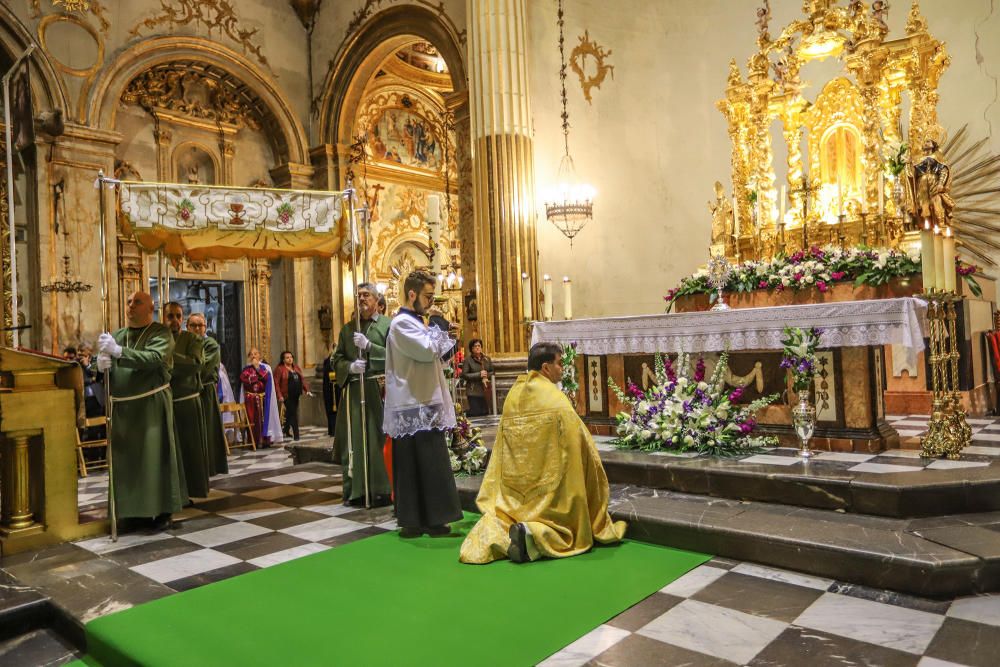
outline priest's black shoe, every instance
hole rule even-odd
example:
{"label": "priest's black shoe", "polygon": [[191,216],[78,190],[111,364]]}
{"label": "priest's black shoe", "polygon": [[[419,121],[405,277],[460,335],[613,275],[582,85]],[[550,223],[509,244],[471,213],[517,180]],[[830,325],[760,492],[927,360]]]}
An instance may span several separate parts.
{"label": "priest's black shoe", "polygon": [[400,533],[399,534],[401,538],[408,539],[416,538],[422,536],[422,530],[418,528],[404,528],[406,527],[400,529]]}
{"label": "priest's black shoe", "polygon": [[507,551],[508,558],[513,562],[518,563],[524,563],[530,561],[527,548],[527,529],[524,523],[515,523],[509,528],[510,545]]}
{"label": "priest's black shoe", "polygon": [[448,536],[452,533],[449,525],[445,525],[443,526],[433,526],[426,529],[427,534],[432,537],[443,537]]}

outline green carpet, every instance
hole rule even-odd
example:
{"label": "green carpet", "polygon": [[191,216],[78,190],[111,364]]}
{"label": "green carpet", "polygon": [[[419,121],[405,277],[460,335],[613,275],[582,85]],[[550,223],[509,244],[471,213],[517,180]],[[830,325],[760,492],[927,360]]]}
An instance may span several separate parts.
{"label": "green carpet", "polygon": [[[461,537],[402,540],[395,531],[187,591],[92,621],[86,626],[88,646],[87,664],[108,667],[127,665],[159,666],[330,665],[475,665],[532,666],[706,560],[709,556],[630,541],[571,558],[518,565],[503,560],[486,566],[463,565],[457,560]],[[463,522],[454,525],[455,533],[467,533],[477,517],[468,514]]]}

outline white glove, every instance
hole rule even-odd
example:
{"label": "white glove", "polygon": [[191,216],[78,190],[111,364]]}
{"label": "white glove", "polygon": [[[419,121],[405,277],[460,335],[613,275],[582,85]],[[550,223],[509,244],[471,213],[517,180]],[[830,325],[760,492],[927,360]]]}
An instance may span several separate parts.
{"label": "white glove", "polygon": [[97,361],[97,367],[100,372],[104,372],[110,370],[112,366],[112,361],[111,357],[106,353],[102,352],[98,354]]}
{"label": "white glove", "polygon": [[364,351],[368,349],[371,345],[370,340],[363,334],[359,332],[355,332],[353,335],[353,341],[356,346],[359,350]]}
{"label": "white glove", "polygon": [[105,332],[100,335],[98,341],[98,348],[101,353],[105,353],[114,358],[119,358],[122,354],[122,350],[121,346],[117,344],[113,337],[110,333]]}
{"label": "white glove", "polygon": [[352,362],[349,368],[349,372],[352,374],[364,374],[367,364],[366,360],[359,359]]}

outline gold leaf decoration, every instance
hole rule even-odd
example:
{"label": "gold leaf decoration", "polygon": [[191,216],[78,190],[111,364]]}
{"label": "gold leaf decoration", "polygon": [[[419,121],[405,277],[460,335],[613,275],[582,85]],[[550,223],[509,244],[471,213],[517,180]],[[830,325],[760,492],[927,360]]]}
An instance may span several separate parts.
{"label": "gold leaf decoration", "polygon": [[[600,87],[609,73],[614,77],[614,66],[606,63],[606,59],[612,54],[612,50],[606,50],[590,39],[588,30],[582,36],[578,37],[580,43],[574,48],[570,55],[570,67],[579,78],[584,96],[588,103],[592,103],[591,89]],[[594,58],[596,70],[593,74],[588,74],[587,57]]]}

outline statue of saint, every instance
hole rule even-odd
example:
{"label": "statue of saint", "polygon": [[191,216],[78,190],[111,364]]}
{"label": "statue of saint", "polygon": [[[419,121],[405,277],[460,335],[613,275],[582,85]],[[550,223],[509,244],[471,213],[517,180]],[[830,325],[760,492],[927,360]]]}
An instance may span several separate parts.
{"label": "statue of saint", "polygon": [[912,168],[912,178],[907,179],[911,208],[918,222],[929,219],[932,225],[949,226],[951,222],[951,214],[955,204],[950,192],[952,176],[950,167],[943,161],[940,151],[940,131],[936,130],[929,133],[922,147],[923,157]]}
{"label": "statue of saint", "polygon": [[712,226],[711,245],[727,244],[733,232],[733,212],[731,203],[726,195],[721,182],[716,181],[715,187],[716,202],[709,201],[708,206],[712,216]]}
{"label": "statue of saint", "polygon": [[199,167],[196,163],[192,162],[187,165],[186,174],[187,183],[193,185],[201,184],[201,180]]}

